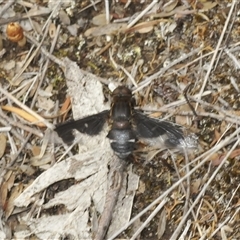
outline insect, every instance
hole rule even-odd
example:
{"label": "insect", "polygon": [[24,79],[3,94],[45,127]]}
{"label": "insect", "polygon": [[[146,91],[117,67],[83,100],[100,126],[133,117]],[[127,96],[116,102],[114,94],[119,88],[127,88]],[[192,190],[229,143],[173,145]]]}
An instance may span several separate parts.
{"label": "insect", "polygon": [[152,141],[159,138],[164,142],[165,147],[170,148],[177,148],[179,147],[196,148],[196,138],[189,134],[186,138],[182,127],[173,123],[152,118],[146,116],[139,110],[134,109],[134,100],[131,92],[126,86],[119,86],[112,92],[112,102],[111,109],[77,120],[73,120],[57,125],[55,130],[65,143],[70,143],[74,141],[74,137],[73,130],[75,129],[82,133],[84,133],[93,136],[98,134],[103,128],[106,122],[109,121],[110,129],[107,136],[110,140],[111,146],[117,156],[122,159],[126,159],[134,150],[136,147],[136,143],[138,139],[148,139]]}

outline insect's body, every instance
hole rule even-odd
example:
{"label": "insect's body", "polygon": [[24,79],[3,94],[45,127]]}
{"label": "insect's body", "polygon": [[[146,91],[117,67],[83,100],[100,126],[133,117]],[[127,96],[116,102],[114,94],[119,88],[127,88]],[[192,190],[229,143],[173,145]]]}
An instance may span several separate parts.
{"label": "insect's body", "polygon": [[125,87],[118,87],[113,93],[113,101],[110,112],[110,116],[111,128],[107,136],[110,140],[111,146],[112,148],[119,157],[123,159],[127,157],[134,150],[136,138],[135,132],[132,129],[132,111],[133,107],[132,100],[132,95],[129,89]]}
{"label": "insect's body", "polygon": [[127,87],[121,86],[114,90],[112,97],[112,102],[111,109],[77,120],[70,121],[57,126],[55,130],[58,134],[67,144],[74,140],[74,136],[71,130],[75,129],[83,133],[90,135],[97,135],[102,130],[104,125],[109,118],[110,126],[110,130],[107,136],[110,140],[111,147],[120,159],[125,159],[132,153],[135,148],[137,139],[154,139],[154,141],[162,140],[166,148],[195,148],[197,144],[195,135],[190,135],[185,138],[182,128],[179,126],[167,121],[161,121],[157,119],[149,118],[139,111],[134,109],[131,91]]}

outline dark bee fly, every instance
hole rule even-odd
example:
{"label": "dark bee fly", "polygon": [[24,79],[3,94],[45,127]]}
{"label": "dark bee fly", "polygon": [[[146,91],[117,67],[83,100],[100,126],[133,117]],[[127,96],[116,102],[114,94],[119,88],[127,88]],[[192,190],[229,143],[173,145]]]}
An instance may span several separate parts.
{"label": "dark bee fly", "polygon": [[189,135],[186,139],[181,127],[170,122],[157,120],[146,116],[140,111],[134,109],[134,103],[131,92],[126,86],[120,86],[115,89],[112,94],[112,102],[111,109],[78,120],[74,120],[58,125],[55,130],[65,143],[72,143],[74,139],[73,130],[75,129],[82,133],[90,135],[97,135],[102,130],[104,125],[109,118],[110,126],[110,130],[107,136],[110,140],[110,143],[112,148],[119,158],[124,159],[134,151],[137,139],[155,139],[161,137],[164,141],[164,145],[168,148],[173,148],[187,146],[185,147],[191,148],[196,147],[196,137],[195,139]]}

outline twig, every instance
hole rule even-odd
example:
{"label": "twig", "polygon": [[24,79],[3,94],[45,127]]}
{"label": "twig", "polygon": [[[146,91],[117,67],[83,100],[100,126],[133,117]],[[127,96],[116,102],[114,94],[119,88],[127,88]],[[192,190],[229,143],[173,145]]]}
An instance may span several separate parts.
{"label": "twig", "polygon": [[230,52],[227,48],[225,51],[226,53],[232,61],[233,61],[236,68],[236,69],[240,69],[240,64],[236,57],[231,53]]}
{"label": "twig", "polygon": [[106,20],[106,24],[109,24],[110,20],[109,6],[109,0],[105,0],[105,8]]}
{"label": "twig", "polygon": [[142,11],[133,21],[128,24],[127,28],[130,28],[131,27],[141,19],[147,12],[153,8],[156,3],[158,3],[158,0],[153,0],[151,4],[149,4],[147,8]]}
{"label": "twig", "polygon": [[79,13],[80,13],[91,7],[95,6],[96,4],[101,2],[101,0],[97,0],[99,1],[94,1],[94,3],[92,3],[80,10],[79,9]]}
{"label": "twig", "polygon": [[137,88],[138,86],[135,80],[131,75],[127,70],[125,70],[127,69],[122,66],[118,65],[128,77],[131,81],[133,85]]}

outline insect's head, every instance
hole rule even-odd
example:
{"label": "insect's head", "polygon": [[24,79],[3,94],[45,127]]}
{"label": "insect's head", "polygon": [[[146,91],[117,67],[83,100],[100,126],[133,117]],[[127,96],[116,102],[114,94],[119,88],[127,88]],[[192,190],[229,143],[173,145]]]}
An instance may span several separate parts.
{"label": "insect's head", "polygon": [[126,88],[128,87],[122,86],[117,87],[113,92],[112,95],[113,98],[118,97],[132,97],[132,93],[131,93],[130,89]]}

